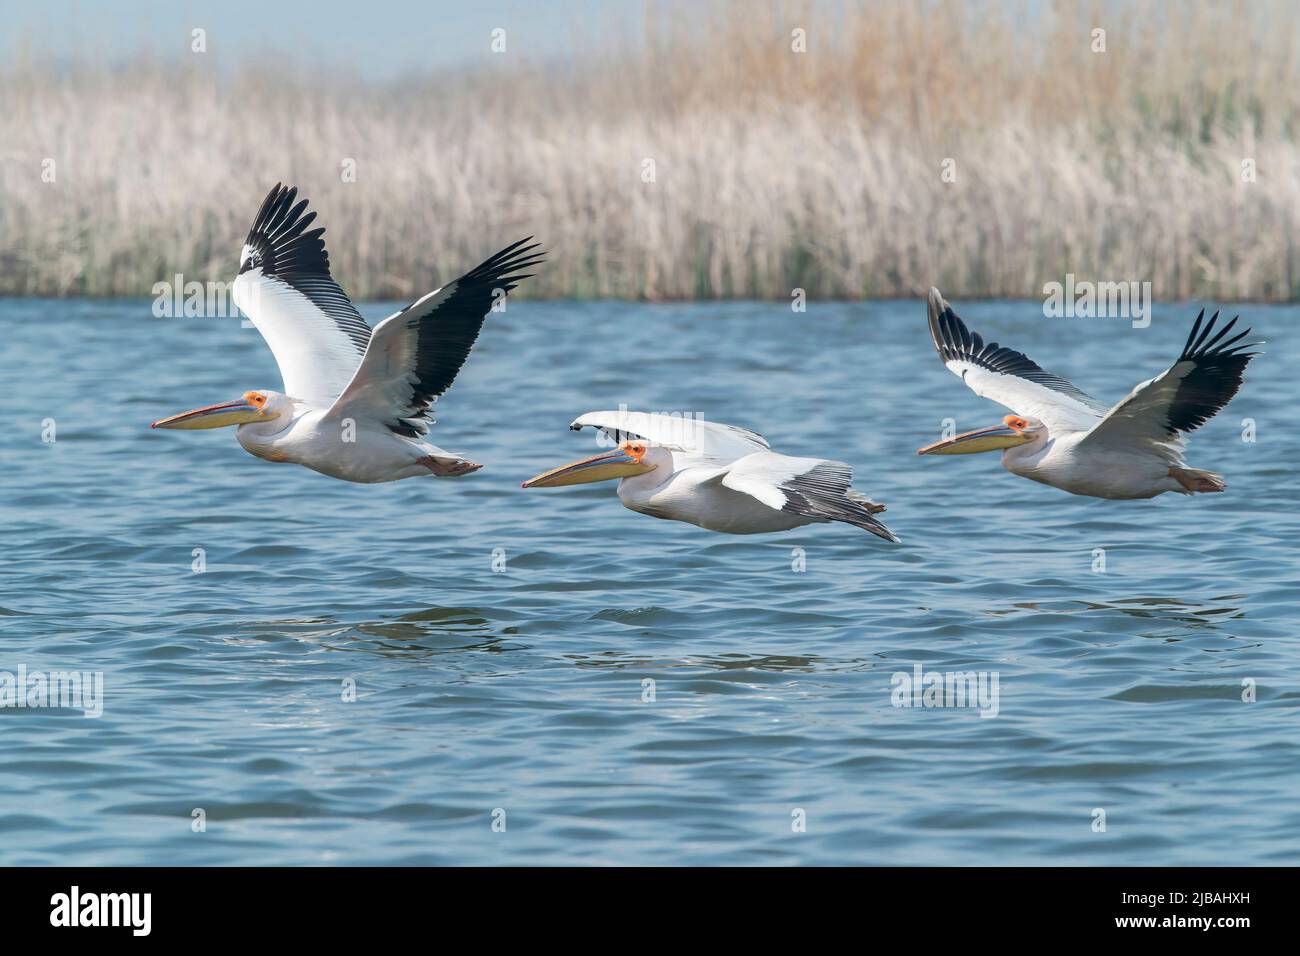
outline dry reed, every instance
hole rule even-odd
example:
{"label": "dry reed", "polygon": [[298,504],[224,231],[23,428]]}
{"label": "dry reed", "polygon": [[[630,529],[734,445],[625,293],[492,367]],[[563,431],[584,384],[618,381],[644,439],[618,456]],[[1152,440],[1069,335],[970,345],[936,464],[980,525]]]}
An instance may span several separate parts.
{"label": "dry reed", "polygon": [[[551,251],[550,262],[525,288],[529,295],[669,299],[696,297],[842,297],[914,295],[934,283],[959,296],[1033,296],[1066,273],[1099,281],[1150,280],[1159,298],[1292,299],[1300,292],[1300,88],[1293,16],[1286,2],[998,6],[937,1],[830,5],[718,3],[647,8],[644,41],[611,50],[585,40],[563,68],[514,57],[473,72],[370,83],[303,72],[218,71],[200,56],[180,64],[140,60],[124,67],[60,69],[29,61],[0,69],[0,292],[12,294],[145,296],[159,278],[230,279],[247,224],[266,189],[277,180],[297,183],[321,213],[337,276],[357,299],[417,294],[522,234],[536,233]],[[1092,52],[1095,27],[1106,29],[1106,53]],[[807,53],[791,50],[795,28],[806,30]],[[356,161],[356,182],[341,181],[341,164]],[[55,160],[55,182],[40,178],[45,159]],[[957,181],[941,176],[949,158]]]}

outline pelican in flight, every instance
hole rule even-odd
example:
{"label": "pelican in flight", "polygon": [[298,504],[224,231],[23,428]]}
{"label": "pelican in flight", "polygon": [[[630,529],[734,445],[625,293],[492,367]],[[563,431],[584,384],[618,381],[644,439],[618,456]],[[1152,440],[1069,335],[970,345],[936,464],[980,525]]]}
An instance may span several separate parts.
{"label": "pelican in flight", "polygon": [[625,508],[655,517],[687,522],[712,531],[739,534],[779,532],[814,523],[843,521],[894,543],[900,540],[874,515],[886,509],[851,487],[852,467],[840,461],[791,457],[772,452],[764,437],[743,428],[691,418],[620,410],[588,413],[569,425],[575,432],[592,425],[614,446],[612,450],[550,470],[524,482],[523,488],[573,485],[619,478],[618,495]]}
{"label": "pelican in flight", "polygon": [[1239,390],[1246,365],[1257,352],[1242,351],[1260,343],[1238,344],[1251,330],[1229,336],[1238,318],[1216,329],[1217,312],[1206,322],[1201,311],[1179,357],[1169,369],[1136,387],[1127,397],[1110,409],[1059,376],[1046,371],[1022,353],[984,341],[979,334],[971,332],[936,289],[931,288],[928,303],[930,333],[942,362],[977,394],[1013,410],[999,425],[973,431],[920,448],[920,455],[949,455],[1001,450],[1003,466],[1012,473],[1080,495],[1111,499],[1147,499],[1166,492],[1185,494],[1220,492],[1227,486],[1221,476],[1185,465],[1183,433],[1193,431],[1220,411]]}
{"label": "pelican in flight", "polygon": [[413,302],[371,329],[331,275],[322,228],[308,229],[315,217],[305,198],[295,203],[297,189],[276,185],[265,198],[242,249],[238,276],[233,285],[233,300],[260,332],[275,357],[283,382],[283,392],[266,389],[247,390],[240,398],[160,419],[150,427],[164,429],[203,429],[237,425],[237,440],[246,451],[265,460],[293,462],[339,479],[370,484],[413,477],[455,477],[475,471],[482,466],[425,441],[432,419],[429,407],[450,387],[474,344],[489,310],[543,259],[528,238],[508,246],[461,277]]}

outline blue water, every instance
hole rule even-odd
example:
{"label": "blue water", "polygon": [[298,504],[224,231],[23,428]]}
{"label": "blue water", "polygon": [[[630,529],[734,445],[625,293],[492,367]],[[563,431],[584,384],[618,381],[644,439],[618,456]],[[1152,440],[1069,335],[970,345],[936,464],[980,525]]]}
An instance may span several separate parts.
{"label": "blue water", "polygon": [[[256,331],[230,319],[153,319],[147,302],[3,301],[0,670],[103,672],[102,717],[70,709],[0,709],[0,863],[19,864],[645,863],[650,864],[1283,864],[1300,857],[1300,577],[1297,572],[1296,308],[1243,308],[1267,346],[1235,402],[1193,437],[1189,462],[1227,476],[1227,494],[1125,503],[1078,498],[1007,475],[994,456],[916,458],[949,416],[964,430],[996,421],[1003,410],[968,393],[932,353],[922,301],[813,305],[805,315],[778,304],[627,305],[517,302],[491,320],[457,384],[440,404],[435,440],[487,466],[468,478],[355,486],[245,455],[230,431],[150,432],[151,419],[281,382]],[[848,526],[822,524],[775,536],[730,537],[625,511],[609,485],[522,492],[519,480],[596,448],[566,426],[579,412],[618,407],[696,413],[760,430],[780,452],[847,459],[905,543],[895,547]],[[1039,303],[954,303],[975,329],[1020,348],[1102,399],[1115,400],[1177,356],[1196,306],[1158,305],[1148,330],[1114,319],[1043,319]],[[891,674],[930,670],[998,672],[999,710],[894,708]],[[1243,418],[1255,420],[1256,441],[1242,441]],[[55,442],[42,441],[42,420],[54,419]]]}

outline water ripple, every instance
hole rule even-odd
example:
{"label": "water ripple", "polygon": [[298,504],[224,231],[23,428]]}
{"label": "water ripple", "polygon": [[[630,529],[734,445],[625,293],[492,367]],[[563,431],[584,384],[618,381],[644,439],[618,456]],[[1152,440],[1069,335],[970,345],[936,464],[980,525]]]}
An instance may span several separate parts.
{"label": "water ripple", "polygon": [[[150,433],[143,421],[279,379],[255,332],[211,321],[156,322],[142,303],[62,302],[8,328],[4,375],[14,407],[1,434],[9,493],[0,506],[0,671],[102,673],[103,716],[72,707],[0,709],[7,758],[0,810],[6,864],[884,863],[1293,863],[1300,850],[1296,561],[1300,514],[1293,472],[1294,310],[1248,306],[1242,313],[1270,343],[1236,402],[1192,439],[1192,462],[1228,474],[1227,495],[1132,502],[1082,500],[1008,476],[991,457],[917,459],[947,417],[974,428],[1002,411],[971,395],[935,361],[918,303],[812,304],[804,316],[777,305],[523,304],[493,319],[440,413],[436,439],[488,465],[469,479],[357,487],[249,458],[226,432]],[[608,487],[521,493],[519,480],[592,447],[564,426],[583,410],[619,406],[691,412],[760,429],[779,450],[847,459],[907,543],[895,549],[846,526],[813,526],[778,536],[731,538],[626,512]],[[1152,328],[1044,321],[1034,303],[974,303],[964,311],[971,323],[1052,363],[1098,396],[1118,398],[1169,360],[1195,308],[1158,305]],[[998,674],[997,717],[971,707],[900,706],[898,687],[920,667],[927,672]],[[97,393],[131,412],[88,425],[61,421],[76,397]],[[147,392],[121,374],[121,355],[149,371]],[[41,419],[60,418],[56,444],[40,442]],[[1258,442],[1240,441],[1241,418],[1258,422]],[[643,356],[639,378],[610,356]],[[58,342],[82,343],[72,366]]]}

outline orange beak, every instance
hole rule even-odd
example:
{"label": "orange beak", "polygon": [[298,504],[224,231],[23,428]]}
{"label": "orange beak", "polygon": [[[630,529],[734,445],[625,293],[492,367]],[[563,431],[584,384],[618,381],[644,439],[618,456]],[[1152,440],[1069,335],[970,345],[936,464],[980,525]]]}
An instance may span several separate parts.
{"label": "orange beak", "polygon": [[208,429],[266,420],[270,417],[260,408],[241,396],[239,400],[211,405],[167,417],[153,422],[150,427],[157,429]]}

